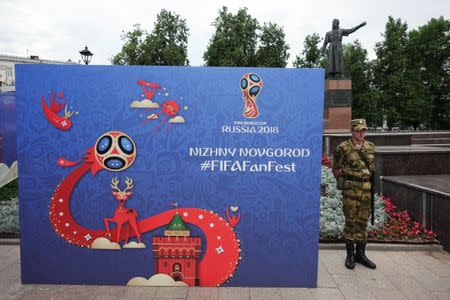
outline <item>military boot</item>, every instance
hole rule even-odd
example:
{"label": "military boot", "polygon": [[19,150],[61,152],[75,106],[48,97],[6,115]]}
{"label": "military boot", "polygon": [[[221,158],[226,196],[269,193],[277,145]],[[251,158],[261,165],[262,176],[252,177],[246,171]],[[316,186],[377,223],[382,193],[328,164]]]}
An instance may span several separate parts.
{"label": "military boot", "polygon": [[354,245],[353,241],[346,241],[346,246],[347,254],[345,262],[345,266],[349,269],[354,269],[355,265],[355,258],[354,249]]}
{"label": "military boot", "polygon": [[374,269],[376,268],[376,265],[366,257],[365,252],[366,243],[362,242],[357,242],[356,244],[356,248],[355,261],[369,268]]}

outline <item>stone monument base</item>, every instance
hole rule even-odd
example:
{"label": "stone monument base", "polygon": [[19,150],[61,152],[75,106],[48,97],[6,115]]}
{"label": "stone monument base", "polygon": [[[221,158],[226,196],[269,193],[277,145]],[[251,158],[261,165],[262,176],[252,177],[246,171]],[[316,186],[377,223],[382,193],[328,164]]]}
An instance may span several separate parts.
{"label": "stone monument base", "polygon": [[351,119],[352,87],[351,80],[345,79],[327,79],[325,82],[325,97],[324,120],[324,130],[349,130],[349,124]]}
{"label": "stone monument base", "polygon": [[349,131],[349,124],[351,120],[351,107],[326,107],[324,111],[324,129],[337,129],[345,131]]}

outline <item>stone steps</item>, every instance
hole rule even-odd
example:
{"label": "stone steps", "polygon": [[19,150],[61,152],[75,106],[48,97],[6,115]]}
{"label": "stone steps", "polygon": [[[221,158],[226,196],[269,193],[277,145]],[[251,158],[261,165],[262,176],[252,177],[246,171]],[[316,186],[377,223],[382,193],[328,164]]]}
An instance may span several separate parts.
{"label": "stone steps", "polygon": [[415,147],[419,147],[417,148],[424,147],[443,147],[450,148],[450,143],[445,143],[447,144],[413,144],[410,146]]}
{"label": "stone steps", "polygon": [[450,144],[450,137],[440,136],[442,137],[432,137],[426,136],[428,137],[412,137],[411,139],[411,143],[412,145],[423,144]]}

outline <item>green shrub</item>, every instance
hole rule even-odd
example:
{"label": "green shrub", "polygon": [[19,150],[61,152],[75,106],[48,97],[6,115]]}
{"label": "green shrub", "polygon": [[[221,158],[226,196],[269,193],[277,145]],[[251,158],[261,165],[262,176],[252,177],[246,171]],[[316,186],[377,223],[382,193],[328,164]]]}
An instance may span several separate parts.
{"label": "green shrub", "polygon": [[0,201],[0,233],[19,233],[19,215],[18,198],[16,197],[11,199],[8,201]]}
{"label": "green shrub", "polygon": [[16,177],[16,179],[10,182],[4,186],[0,188],[0,202],[3,201],[8,201],[12,198],[17,198],[18,196],[18,180]]}

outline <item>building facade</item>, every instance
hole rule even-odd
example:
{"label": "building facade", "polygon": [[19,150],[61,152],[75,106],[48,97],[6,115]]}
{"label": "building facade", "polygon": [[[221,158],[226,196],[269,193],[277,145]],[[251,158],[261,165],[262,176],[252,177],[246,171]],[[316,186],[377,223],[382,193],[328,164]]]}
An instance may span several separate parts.
{"label": "building facade", "polygon": [[11,92],[15,91],[15,65],[18,64],[76,64],[76,63],[69,61],[64,62],[64,61],[51,60],[41,59],[37,56],[32,55],[29,58],[16,56],[6,55],[0,54],[0,92]]}

